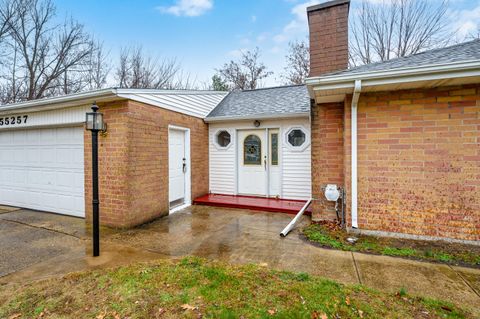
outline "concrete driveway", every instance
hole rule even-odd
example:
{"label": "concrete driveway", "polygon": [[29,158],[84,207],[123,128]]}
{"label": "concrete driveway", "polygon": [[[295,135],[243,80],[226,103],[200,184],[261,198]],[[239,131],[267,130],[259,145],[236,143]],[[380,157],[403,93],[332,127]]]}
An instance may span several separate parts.
{"label": "concrete driveway", "polygon": [[85,246],[83,242],[83,238],[85,234],[85,222],[83,219],[16,208],[0,206],[0,277],[25,269],[39,263],[53,259],[58,256],[67,254],[83,256],[85,253]]}
{"label": "concrete driveway", "polygon": [[[232,263],[255,263],[274,268],[318,275],[348,284],[361,284],[384,291],[397,292],[404,287],[408,293],[447,300],[474,309],[480,304],[480,270],[414,261],[398,258],[360,254],[319,248],[309,244],[302,239],[298,228],[285,238],[280,238],[279,233],[291,219],[292,215],[200,206],[195,206],[137,228],[123,231],[102,231],[101,244],[101,256],[97,258],[90,257],[90,240],[82,235],[83,221],[68,217],[23,211],[0,214],[0,223],[9,233],[0,232],[0,247],[2,260],[6,257],[19,259],[8,261],[0,266],[3,273],[19,270],[0,279],[0,283],[17,282],[59,275],[74,271],[93,269],[161,258],[175,259],[190,255],[221,260]],[[305,217],[301,222],[305,224],[309,221]],[[3,247],[8,250],[4,258]]]}

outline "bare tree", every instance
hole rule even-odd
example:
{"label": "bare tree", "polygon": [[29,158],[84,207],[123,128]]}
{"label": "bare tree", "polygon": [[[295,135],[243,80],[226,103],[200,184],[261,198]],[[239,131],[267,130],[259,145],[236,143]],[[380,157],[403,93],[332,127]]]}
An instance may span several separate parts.
{"label": "bare tree", "polygon": [[82,73],[84,79],[85,85],[88,90],[100,89],[106,86],[107,82],[107,78],[111,70],[111,65],[108,60],[109,53],[105,52],[102,42],[98,41],[94,43],[87,59],[87,62]]}
{"label": "bare tree", "polygon": [[239,61],[234,61],[232,60],[228,63],[224,64],[222,68],[217,70],[217,71],[221,78],[221,80],[229,85],[230,89],[236,90],[257,89],[261,84],[261,80],[266,78],[274,73],[269,71],[268,71],[265,65],[259,61],[260,56],[260,52],[257,46],[256,50],[243,52]]}
{"label": "bare tree", "polygon": [[140,88],[163,89],[172,89],[187,88],[192,86],[190,75],[186,75],[181,72],[181,67],[176,59],[165,59],[153,58],[144,54],[142,47],[129,47],[121,50],[119,63],[116,68],[115,72],[116,80],[119,86],[123,88]]}
{"label": "bare tree", "polygon": [[388,1],[384,0],[378,4],[363,0],[356,17],[352,21],[350,43],[350,64],[354,66],[360,64],[366,64],[378,61],[385,61],[393,58],[406,56],[430,49],[445,46],[452,35],[448,30],[449,22],[446,16],[448,6],[446,0],[435,1],[415,0],[394,0]]}
{"label": "bare tree", "polygon": [[94,47],[91,37],[85,32],[82,25],[71,19],[66,20],[62,25],[54,22],[56,14],[56,8],[50,0],[12,0],[11,4],[14,8],[14,15],[8,22],[8,37],[3,41],[10,48],[8,57],[10,68],[3,69],[3,74],[8,73],[7,77],[3,76],[4,81],[2,87],[10,92],[7,96],[8,102],[15,102],[23,100],[30,100],[61,93],[69,93],[76,92],[84,88],[82,72]]}
{"label": "bare tree", "polygon": [[466,40],[471,40],[480,39],[480,26],[478,27],[476,32],[471,32],[466,38]]}
{"label": "bare tree", "polygon": [[0,41],[6,36],[9,31],[10,24],[15,14],[15,2],[11,0],[5,0],[1,2],[0,3]]}
{"label": "bare tree", "polygon": [[307,77],[308,77],[310,69],[310,58],[309,47],[306,41],[297,41],[289,43],[289,48],[288,53],[286,57],[287,65],[284,70],[285,72],[281,77],[289,84],[304,84]]}

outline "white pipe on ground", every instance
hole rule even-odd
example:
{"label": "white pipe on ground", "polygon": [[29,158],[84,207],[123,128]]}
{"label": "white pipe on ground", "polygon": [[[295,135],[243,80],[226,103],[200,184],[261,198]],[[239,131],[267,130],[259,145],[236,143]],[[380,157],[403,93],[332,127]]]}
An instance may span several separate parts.
{"label": "white pipe on ground", "polygon": [[286,237],[290,231],[294,228],[295,224],[297,223],[304,213],[311,203],[313,199],[311,197],[302,208],[292,220],[283,230],[280,234],[281,237]]}

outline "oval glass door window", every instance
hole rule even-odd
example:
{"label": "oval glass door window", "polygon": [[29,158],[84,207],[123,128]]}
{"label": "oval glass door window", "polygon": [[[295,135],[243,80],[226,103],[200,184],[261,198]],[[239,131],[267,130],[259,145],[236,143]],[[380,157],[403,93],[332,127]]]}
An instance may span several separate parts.
{"label": "oval glass door window", "polygon": [[260,138],[256,135],[249,135],[245,138],[244,143],[244,164],[247,165],[261,165],[261,156],[262,158],[261,149],[261,142]]}

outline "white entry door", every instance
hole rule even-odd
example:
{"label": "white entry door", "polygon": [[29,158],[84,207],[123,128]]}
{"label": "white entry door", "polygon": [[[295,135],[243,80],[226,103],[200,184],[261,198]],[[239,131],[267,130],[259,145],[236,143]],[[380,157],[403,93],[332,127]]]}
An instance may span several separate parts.
{"label": "white entry door", "polygon": [[267,156],[267,145],[266,130],[243,130],[238,132],[238,190],[239,194],[248,195],[253,195],[266,196],[267,194],[266,182],[268,165]]}
{"label": "white entry door", "polygon": [[187,170],[185,131],[174,129],[169,129],[169,197],[170,207],[181,205],[185,203],[186,178],[185,178]]}
{"label": "white entry door", "polygon": [[0,131],[0,204],[15,206],[81,217],[85,217],[84,182],[84,131],[82,127],[68,127],[64,128],[50,128],[23,130],[16,130]]}

